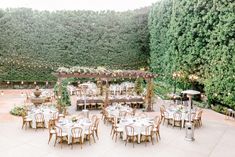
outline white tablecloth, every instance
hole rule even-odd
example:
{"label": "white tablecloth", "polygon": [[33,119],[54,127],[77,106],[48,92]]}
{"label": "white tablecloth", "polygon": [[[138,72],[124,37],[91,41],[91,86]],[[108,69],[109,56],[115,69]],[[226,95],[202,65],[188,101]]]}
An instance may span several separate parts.
{"label": "white tablecloth", "polygon": [[53,114],[57,112],[58,111],[54,108],[35,108],[31,109],[28,113],[28,117],[32,119],[32,128],[36,128],[36,122],[35,115],[38,113],[42,113],[44,116],[45,123],[45,127],[48,128],[48,123],[51,118],[53,118]]}
{"label": "white tablecloth", "polygon": [[84,140],[84,135],[85,131],[89,129],[89,128],[92,124],[90,120],[86,118],[79,120],[79,122],[71,122],[73,121],[69,119],[65,119],[59,120],[59,122],[55,125],[61,127],[63,131],[64,132],[68,134],[68,143],[69,145],[72,141],[72,131],[71,133],[72,128],[77,127],[81,127],[83,129],[82,134],[82,140]]}
{"label": "white tablecloth", "polygon": [[123,140],[126,140],[126,133],[125,126],[130,125],[134,127],[134,131],[138,134],[138,143],[140,143],[140,138],[141,132],[145,131],[146,127],[150,125],[153,125],[153,122],[154,120],[150,118],[144,118],[136,117],[132,117],[134,118],[121,119],[119,124],[118,126],[124,130],[123,133]]}

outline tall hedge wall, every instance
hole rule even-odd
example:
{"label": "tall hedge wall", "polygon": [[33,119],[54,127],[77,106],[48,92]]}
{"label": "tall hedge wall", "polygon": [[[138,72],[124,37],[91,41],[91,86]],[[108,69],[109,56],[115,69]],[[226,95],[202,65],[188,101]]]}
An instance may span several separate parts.
{"label": "tall hedge wall", "polygon": [[150,12],[149,18],[150,40],[150,53],[151,67],[154,72],[163,74],[164,80],[171,81],[173,72],[180,71],[184,73],[184,78],[177,81],[184,84],[191,82],[187,77],[191,74],[199,76],[197,83],[203,86],[210,103],[219,102],[229,106],[235,108],[235,27],[235,0],[215,0],[211,1],[199,0],[164,0],[154,5]]}
{"label": "tall hedge wall", "polygon": [[146,66],[149,56],[149,43],[148,18],[149,8],[145,8],[133,11],[122,12],[106,11],[97,12],[91,11],[58,11],[54,12],[42,11],[34,11],[30,9],[20,8],[22,9],[16,9],[0,10],[0,80],[53,80],[54,78],[50,73],[59,66],[72,66],[76,65],[85,66],[104,66],[112,68],[128,69],[129,68],[133,69]]}

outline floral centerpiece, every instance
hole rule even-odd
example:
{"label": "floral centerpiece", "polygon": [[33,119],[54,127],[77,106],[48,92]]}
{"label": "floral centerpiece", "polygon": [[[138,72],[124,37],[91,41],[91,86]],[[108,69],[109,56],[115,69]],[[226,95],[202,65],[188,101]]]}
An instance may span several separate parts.
{"label": "floral centerpiece", "polygon": [[77,118],[74,114],[71,119],[73,123],[74,122],[77,122]]}

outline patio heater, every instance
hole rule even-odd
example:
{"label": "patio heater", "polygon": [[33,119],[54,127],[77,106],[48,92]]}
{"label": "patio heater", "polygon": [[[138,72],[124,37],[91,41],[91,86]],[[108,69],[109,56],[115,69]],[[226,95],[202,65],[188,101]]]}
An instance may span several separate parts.
{"label": "patio heater", "polygon": [[187,94],[187,96],[189,99],[190,103],[188,104],[191,104],[187,107],[189,107],[189,123],[188,121],[185,125],[186,130],[186,134],[185,139],[189,141],[193,141],[195,140],[194,135],[194,126],[191,121],[191,111],[193,106],[192,101],[192,96],[200,94],[200,92],[199,91],[191,90],[185,90],[187,91],[182,91],[183,94]]}

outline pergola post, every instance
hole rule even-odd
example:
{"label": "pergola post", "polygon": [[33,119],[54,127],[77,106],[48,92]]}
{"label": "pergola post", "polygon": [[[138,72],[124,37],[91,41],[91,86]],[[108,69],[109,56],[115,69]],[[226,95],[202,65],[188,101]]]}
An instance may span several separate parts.
{"label": "pergola post", "polygon": [[105,88],[106,86],[105,91],[105,98],[104,107],[107,107],[109,103],[109,86],[108,79],[106,79],[106,81]]}
{"label": "pergola post", "polygon": [[153,92],[153,79],[152,78],[148,78],[147,80],[146,78],[147,84],[147,92],[146,96],[147,108],[148,113],[149,112],[153,110],[152,102]]}
{"label": "pergola post", "polygon": [[62,78],[60,77],[59,76],[57,82],[58,80],[57,84],[58,82],[58,91],[57,95],[58,93],[57,98],[57,107],[60,113],[61,112],[62,112],[61,104],[62,106],[61,102],[62,96]]}

